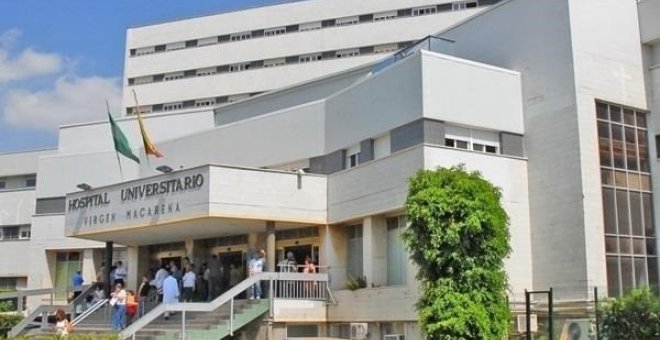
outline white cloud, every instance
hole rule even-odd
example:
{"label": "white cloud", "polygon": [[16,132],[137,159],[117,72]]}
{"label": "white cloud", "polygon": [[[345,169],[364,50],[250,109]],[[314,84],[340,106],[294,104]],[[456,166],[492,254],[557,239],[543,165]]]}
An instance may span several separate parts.
{"label": "white cloud", "polygon": [[55,53],[44,53],[36,51],[31,48],[27,48],[21,51],[18,55],[12,56],[10,52],[13,45],[20,36],[21,32],[16,29],[11,29],[0,34],[0,85],[12,81],[29,79],[35,77],[58,73],[63,69],[64,62],[62,57]]}
{"label": "white cloud", "polygon": [[52,89],[39,91],[17,90],[8,91],[3,98],[3,106],[0,111],[4,113],[4,121],[14,126],[53,131],[58,125],[86,122],[92,120],[105,119],[106,113],[105,100],[109,100],[111,112],[115,115],[120,115],[121,86],[119,78],[88,77],[84,78],[78,77],[67,77],[63,76],[57,79]]}

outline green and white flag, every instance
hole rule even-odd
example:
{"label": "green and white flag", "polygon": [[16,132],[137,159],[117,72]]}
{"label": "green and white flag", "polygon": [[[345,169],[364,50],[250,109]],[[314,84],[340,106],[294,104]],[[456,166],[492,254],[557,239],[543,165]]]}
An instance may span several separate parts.
{"label": "green and white flag", "polygon": [[128,158],[133,160],[138,163],[140,163],[139,158],[135,155],[133,153],[127,138],[121,129],[116,123],[110,113],[109,106],[106,101],[108,108],[108,113],[111,129],[114,145],[116,152],[120,153]]}

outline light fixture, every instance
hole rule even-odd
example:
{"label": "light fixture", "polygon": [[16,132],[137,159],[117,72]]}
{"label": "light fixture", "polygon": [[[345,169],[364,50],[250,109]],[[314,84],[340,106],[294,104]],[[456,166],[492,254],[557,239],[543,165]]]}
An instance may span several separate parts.
{"label": "light fixture", "polygon": [[173,171],[174,170],[170,167],[166,165],[162,165],[156,168],[156,170],[157,170],[164,173],[168,173]]}
{"label": "light fixture", "polygon": [[77,189],[78,188],[84,191],[89,191],[93,189],[89,184],[85,183],[81,183],[77,185]]}

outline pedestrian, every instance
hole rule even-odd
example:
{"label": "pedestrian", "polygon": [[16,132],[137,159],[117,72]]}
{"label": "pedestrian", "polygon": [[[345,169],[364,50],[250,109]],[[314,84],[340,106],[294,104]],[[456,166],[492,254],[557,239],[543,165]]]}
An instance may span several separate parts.
{"label": "pedestrian", "polygon": [[168,277],[169,274],[166,268],[166,264],[161,264],[161,265],[160,269],[156,272],[154,279],[152,280],[150,284],[156,288],[158,297],[158,302],[162,302],[163,300],[163,284],[164,280]]}
{"label": "pedestrian", "polygon": [[143,276],[142,281],[138,289],[138,316],[140,317],[145,314],[147,300],[151,290],[151,286],[147,276]]}
{"label": "pedestrian", "polygon": [[[257,253],[253,253],[252,258],[249,263],[249,275],[252,276],[262,273],[263,271],[265,260],[265,252],[266,251],[262,250]],[[261,282],[255,282],[251,288],[249,295],[249,300],[256,299],[261,299]]]}
{"label": "pedestrian", "polygon": [[115,285],[115,291],[111,294],[111,298],[110,303],[113,309],[112,322],[112,329],[117,331],[121,331],[125,327],[126,309],[126,299],[127,295],[122,285],[119,283]]}
{"label": "pedestrian", "polygon": [[217,297],[221,291],[222,273],[222,267],[221,263],[218,258],[218,256],[214,254],[211,258],[209,262],[209,292],[208,296],[207,301],[211,301]]}
{"label": "pedestrian", "polygon": [[188,264],[186,271],[182,279],[183,293],[183,302],[192,302],[195,289],[196,279],[196,275],[194,271],[194,265]]}
{"label": "pedestrian", "polygon": [[84,281],[80,271],[76,271],[73,275],[72,277],[72,281],[73,293],[72,300],[79,296],[82,292],[83,291],[83,287],[82,286]]}
{"label": "pedestrian", "polygon": [[126,267],[124,266],[123,265],[122,261],[117,261],[117,266],[114,271],[114,277],[113,275],[114,280],[114,284],[121,284],[123,288],[124,286],[125,288],[125,281],[127,277],[128,273]]}
{"label": "pedestrian", "polygon": [[106,275],[105,270],[105,264],[106,263],[102,262],[99,270],[97,271],[96,276],[96,283],[105,287],[104,285],[107,283]]}
{"label": "pedestrian", "polygon": [[[170,273],[167,277],[163,282],[163,303],[168,304],[177,304],[179,301],[179,287],[176,278]],[[167,311],[164,314],[166,321],[173,312]]]}
{"label": "pedestrian", "polygon": [[127,293],[126,302],[126,321],[125,325],[130,325],[134,319],[137,313],[138,307],[138,302],[136,298],[135,292],[133,290],[129,290]]}
{"label": "pedestrian", "polygon": [[230,288],[235,286],[236,285],[241,282],[243,276],[241,270],[233,263],[230,264],[229,277],[229,284]]}
{"label": "pedestrian", "polygon": [[[315,274],[316,272],[316,267],[314,263],[309,255],[307,255],[305,259],[305,261],[303,269],[303,273],[310,274]],[[312,295],[314,295],[317,290],[317,285],[318,285],[316,281],[306,281],[305,284],[305,293],[307,298],[312,297]]]}
{"label": "pedestrian", "polygon": [[65,311],[61,309],[58,309],[55,314],[55,321],[56,319],[55,330],[56,334],[60,337],[65,337],[69,334],[72,329],[72,328],[66,315]]}

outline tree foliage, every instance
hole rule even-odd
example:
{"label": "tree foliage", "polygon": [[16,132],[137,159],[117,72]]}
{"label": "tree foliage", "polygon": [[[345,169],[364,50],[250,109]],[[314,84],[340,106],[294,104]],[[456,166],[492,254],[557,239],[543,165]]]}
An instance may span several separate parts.
{"label": "tree foliage", "polygon": [[660,339],[660,297],[646,289],[637,289],[619,298],[609,300],[600,306],[601,322],[600,331],[603,338],[610,339]]}
{"label": "tree foliage", "polygon": [[507,281],[504,269],[504,259],[510,254],[508,223],[508,217],[501,205],[501,192],[477,172],[467,172],[460,166],[435,170],[420,170],[410,181],[406,210],[409,225],[403,236],[412,259],[419,267],[418,278],[423,285],[417,307],[423,331],[428,339],[504,339],[508,332],[510,315],[506,295]]}

